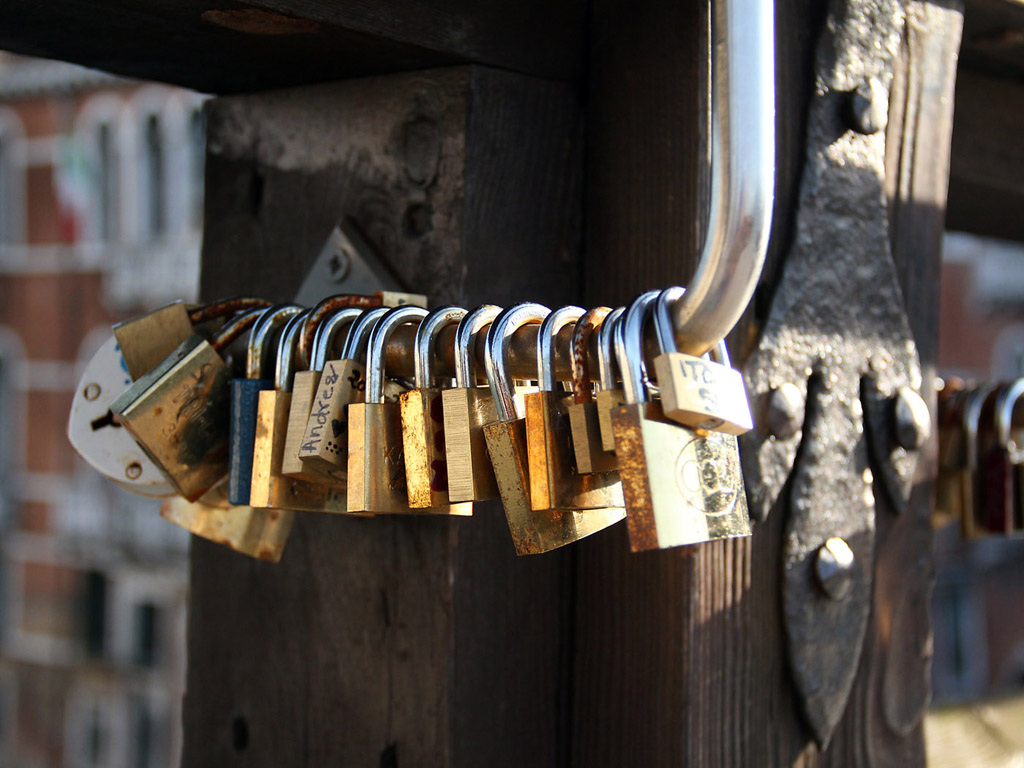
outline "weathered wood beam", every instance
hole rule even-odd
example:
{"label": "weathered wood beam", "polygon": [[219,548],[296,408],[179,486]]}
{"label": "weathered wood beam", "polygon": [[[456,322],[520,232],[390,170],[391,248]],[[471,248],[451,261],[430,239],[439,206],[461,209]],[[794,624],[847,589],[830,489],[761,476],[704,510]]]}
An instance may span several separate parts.
{"label": "weathered wood beam", "polygon": [[548,3],[532,0],[508,4],[490,0],[426,1],[407,0],[327,2],[323,0],[254,0],[244,3],[233,0],[214,5],[196,0],[173,2],[109,0],[64,0],[43,4],[22,0],[11,0],[0,5],[0,48],[24,54],[65,60],[125,76],[168,82],[211,93],[238,93],[466,62],[479,63],[551,78],[572,79],[582,70],[585,3],[581,0]]}
{"label": "weathered wood beam", "polygon": [[[562,766],[568,743],[569,551],[517,559],[500,506],[482,503],[470,519],[299,515],[280,565],[254,562],[203,540],[193,543],[183,767],[317,768],[324,766]],[[461,67],[217,100],[210,104],[202,290],[205,297],[251,292],[287,300],[339,216],[348,214],[394,273],[438,304],[535,300],[565,303],[579,298],[582,158],[580,110],[572,87],[498,71]]]}

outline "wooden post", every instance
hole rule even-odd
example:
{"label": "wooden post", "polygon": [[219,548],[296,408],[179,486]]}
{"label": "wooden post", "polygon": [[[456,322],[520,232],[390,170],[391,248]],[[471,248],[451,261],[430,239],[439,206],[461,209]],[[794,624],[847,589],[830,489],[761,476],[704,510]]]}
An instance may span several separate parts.
{"label": "wooden post", "polygon": [[[568,609],[571,553],[517,559],[500,506],[481,504],[472,519],[351,518],[300,514],[280,565],[257,563],[200,540],[193,545],[183,766],[502,766],[564,765],[569,662]],[[439,304],[507,303],[524,298],[563,303],[577,298],[581,212],[581,115],[570,86],[480,68],[460,67],[216,100],[209,107],[206,219],[202,292],[207,297],[249,292],[289,300],[323,240],[342,214],[348,216],[401,279]]]}

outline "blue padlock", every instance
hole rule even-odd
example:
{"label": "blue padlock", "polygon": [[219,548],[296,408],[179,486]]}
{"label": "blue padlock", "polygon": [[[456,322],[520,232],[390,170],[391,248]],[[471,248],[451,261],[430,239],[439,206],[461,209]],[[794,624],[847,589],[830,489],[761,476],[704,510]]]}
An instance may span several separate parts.
{"label": "blue padlock", "polygon": [[282,326],[290,319],[303,311],[301,306],[290,304],[279,304],[265,310],[255,324],[248,340],[245,378],[231,380],[228,458],[228,499],[230,504],[248,506],[250,499],[250,491],[259,395],[260,391],[273,389],[273,382],[269,340],[274,330]]}

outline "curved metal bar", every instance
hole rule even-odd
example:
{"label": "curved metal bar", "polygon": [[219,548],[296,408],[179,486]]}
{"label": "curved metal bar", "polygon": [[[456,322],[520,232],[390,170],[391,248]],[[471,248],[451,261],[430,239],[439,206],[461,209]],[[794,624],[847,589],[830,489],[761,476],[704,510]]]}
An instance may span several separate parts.
{"label": "curved metal bar", "polygon": [[438,336],[443,329],[450,325],[459,323],[467,313],[467,309],[451,306],[447,306],[432,311],[419,324],[415,338],[414,357],[414,374],[415,386],[421,390],[433,386],[434,354]]}
{"label": "curved metal bar", "polygon": [[732,330],[746,308],[758,283],[766,252],[771,222],[775,174],[774,3],[769,0],[712,0],[712,76],[711,189],[708,225],[699,264],[685,295],[676,301],[672,313],[679,351],[701,356]]}
{"label": "curved metal bar", "polygon": [[538,369],[539,390],[551,392],[555,391],[557,384],[554,361],[554,342],[558,333],[564,326],[575,323],[585,314],[586,310],[581,307],[571,305],[558,308],[550,312],[544,319],[538,332],[536,350]]}
{"label": "curved metal bar", "polygon": [[505,422],[511,421],[522,417],[515,402],[513,381],[506,368],[507,358],[512,336],[519,327],[528,324],[540,324],[551,311],[548,307],[535,303],[520,303],[502,311],[491,324],[487,332],[484,363],[487,377],[499,420]]}
{"label": "curved metal bar", "polygon": [[460,388],[470,388],[476,386],[476,381],[473,370],[474,355],[477,335],[492,322],[503,309],[495,305],[488,305],[478,307],[467,314],[460,322],[456,330],[454,354],[456,381],[456,386]]}

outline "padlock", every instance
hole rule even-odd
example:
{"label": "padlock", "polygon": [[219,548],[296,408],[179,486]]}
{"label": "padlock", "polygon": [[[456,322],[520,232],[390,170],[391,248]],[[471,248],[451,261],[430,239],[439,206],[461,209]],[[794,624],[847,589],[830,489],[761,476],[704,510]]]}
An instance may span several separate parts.
{"label": "padlock", "polygon": [[602,450],[614,454],[615,450],[614,432],[611,421],[611,412],[624,403],[624,394],[617,382],[616,370],[618,366],[614,348],[615,329],[625,309],[620,307],[613,310],[604,320],[598,334],[598,357],[599,387],[595,399]]}
{"label": "padlock", "polygon": [[963,409],[969,393],[961,389],[953,390],[947,381],[939,391],[937,407],[938,437],[938,469],[936,475],[936,499],[932,518],[934,528],[939,529],[955,521],[961,521],[963,514],[963,492],[960,486],[966,461],[964,439],[962,428]]}
{"label": "padlock", "polygon": [[655,331],[661,353],[653,360],[660,393],[661,405],[665,417],[690,427],[739,435],[752,429],[753,421],[741,372],[731,367],[724,339],[719,341],[711,353],[717,361],[678,352],[671,315],[672,304],[686,292],[680,286],[663,290],[653,307]]}
{"label": "padlock", "polygon": [[374,327],[368,343],[364,402],[351,403],[348,408],[348,509],[352,512],[368,512],[389,514],[408,513],[400,404],[385,402],[384,384],[386,347],[393,331],[400,325],[421,322],[428,312],[421,307],[402,306],[390,310]]}
{"label": "padlock", "polygon": [[627,519],[631,550],[635,552],[697,543],[710,540],[750,535],[750,529],[736,437],[725,433],[693,430],[665,417],[659,404],[647,400],[643,354],[644,323],[650,307],[657,299],[657,292],[651,291],[640,296],[629,308],[616,328],[615,338],[626,403],[612,413],[619,470],[628,511]]}
{"label": "padlock", "polygon": [[348,432],[348,406],[363,399],[365,392],[365,349],[372,329],[389,310],[381,306],[366,311],[350,328],[340,359],[326,361],[314,398],[298,454],[307,471],[334,479],[347,478]]}
{"label": "padlock", "polygon": [[247,347],[245,378],[231,380],[230,392],[228,499],[232,505],[249,505],[252,474],[252,465],[259,397],[259,392],[273,388],[274,382],[269,373],[270,345],[268,341],[273,331],[303,311],[297,304],[279,304],[266,309],[252,329]]}
{"label": "padlock", "polygon": [[468,313],[460,322],[455,335],[455,359],[456,387],[441,392],[445,434],[445,448],[448,476],[448,496],[451,503],[477,501],[499,498],[493,469],[487,451],[483,425],[497,420],[489,385],[479,386],[474,371],[474,358],[478,335],[487,328],[502,310],[495,305],[483,305]]}
{"label": "padlock", "polygon": [[[484,426],[486,444],[515,549],[518,555],[536,554],[549,551],[582,538],[604,528],[615,519],[605,519],[597,510],[582,511],[558,509],[535,511],[531,508],[529,464],[525,423],[507,368],[508,351],[511,338],[517,329],[526,324],[540,324],[551,311],[540,304],[524,303],[504,310],[493,322],[488,332],[485,350],[485,366],[496,412],[496,420]],[[608,518],[616,518],[615,510],[608,510]]]}
{"label": "padlock", "polygon": [[222,483],[210,490],[194,503],[178,497],[166,499],[161,503],[161,516],[196,535],[253,558],[275,563],[280,561],[294,518],[294,512],[280,509],[257,509],[247,506],[231,506],[228,501],[226,484]]}
{"label": "padlock", "polygon": [[537,354],[539,391],[526,394],[524,401],[531,508],[535,511],[555,509],[595,510],[607,526],[625,517],[621,484],[615,472],[592,474],[580,473],[575,469],[568,410],[572,396],[558,390],[559,385],[555,375],[554,343],[559,331],[565,326],[577,322],[585,313],[585,309],[573,306],[565,306],[550,312],[542,323],[537,338]]}
{"label": "padlock", "polygon": [[68,439],[80,456],[96,470],[123,488],[145,496],[158,497],[174,495],[175,491],[160,470],[133,438],[114,418],[111,406],[115,399],[131,385],[131,378],[128,372],[116,338],[112,336],[103,343],[84,368],[74,395],[67,428]]}
{"label": "padlock", "polygon": [[[324,475],[309,468],[298,455],[304,439],[315,395],[321,379],[324,366],[340,331],[353,323],[361,316],[363,311],[358,308],[351,307],[338,310],[322,320],[315,336],[315,342],[312,347],[309,370],[295,372],[293,380],[287,430],[283,456],[282,473],[289,476],[300,477],[312,480]],[[307,332],[309,316],[303,324],[302,335]],[[336,478],[344,480],[344,472],[338,468]],[[299,362],[302,362],[300,340]]]}
{"label": "padlock", "polygon": [[269,306],[270,302],[264,299],[244,297],[238,297],[219,301],[189,310],[183,301],[177,301],[142,315],[117,324],[112,329],[120,347],[128,373],[134,381],[157,365],[194,333],[193,327],[217,319],[228,317],[238,313]]}
{"label": "padlock", "polygon": [[571,341],[572,357],[572,387],[573,401],[568,408],[572,444],[576,470],[581,473],[608,472],[617,470],[617,461],[613,452],[605,450],[602,442],[597,403],[594,399],[590,370],[590,350],[591,340],[595,332],[599,334],[605,320],[612,311],[610,307],[600,307],[589,310],[576,324]]}
{"label": "padlock", "polygon": [[1015,409],[1024,393],[1024,379],[1017,379],[1007,386],[1000,394],[995,406],[996,450],[1000,456],[1000,463],[1005,469],[1005,478],[1002,490],[1003,507],[997,522],[1004,523],[999,530],[1005,534],[1024,533],[1024,529],[1021,525],[1021,474],[1024,467],[1024,447],[1013,429],[1013,417]]}
{"label": "padlock", "polygon": [[168,479],[176,491],[189,501],[195,501],[224,477],[228,468],[228,434],[230,395],[230,370],[220,354],[255,317],[254,313],[246,313],[224,327],[210,343],[197,334],[190,337],[164,360],[133,383],[110,404],[113,417],[126,428]]}
{"label": "padlock", "polygon": [[415,388],[400,395],[400,410],[409,509],[427,512],[441,511],[453,515],[471,515],[473,511],[472,503],[449,503],[448,465],[446,455],[446,428],[443,417],[442,388],[436,386],[433,361],[438,337],[444,328],[460,322],[467,315],[466,310],[455,307],[444,307],[429,313],[420,324],[416,333],[414,351]]}
{"label": "padlock", "polygon": [[981,460],[981,453],[979,449],[979,439],[982,413],[985,402],[995,389],[996,385],[982,385],[967,395],[963,409],[962,420],[962,429],[964,437],[965,457],[960,487],[962,494],[962,521],[964,538],[975,538],[986,534],[986,525],[980,478]]}
{"label": "padlock", "polygon": [[380,293],[370,296],[355,294],[342,294],[330,296],[322,300],[309,310],[300,336],[297,353],[297,362],[300,367],[312,368],[315,344],[319,329],[326,320],[340,310],[349,309],[367,309],[382,306]]}
{"label": "padlock", "polygon": [[249,505],[255,508],[272,508],[311,512],[339,513],[344,514],[348,512],[345,484],[326,479],[312,481],[283,475],[282,465],[297,346],[304,318],[299,313],[288,320],[278,342],[275,367],[274,389],[259,391]]}

